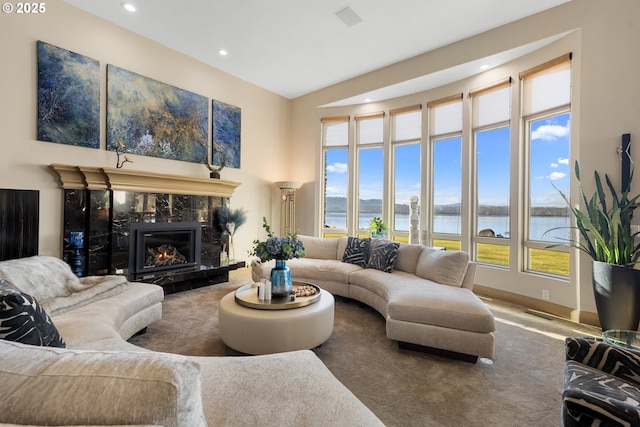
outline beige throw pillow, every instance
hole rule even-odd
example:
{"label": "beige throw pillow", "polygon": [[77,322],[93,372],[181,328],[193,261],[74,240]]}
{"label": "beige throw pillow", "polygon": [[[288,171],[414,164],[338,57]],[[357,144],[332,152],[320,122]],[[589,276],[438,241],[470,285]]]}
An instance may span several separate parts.
{"label": "beige throw pillow", "polygon": [[422,278],[430,280],[440,284],[458,287],[461,286],[468,267],[469,256],[466,252],[460,251],[454,251],[438,250],[430,248],[425,248],[422,252],[418,260],[416,271],[416,275]]}
{"label": "beige throw pillow", "polygon": [[415,274],[418,261],[420,255],[425,247],[419,244],[401,244],[398,250],[398,256],[396,262],[395,269],[406,272],[411,274]]}
{"label": "beige throw pillow", "polygon": [[306,257],[317,259],[336,259],[337,247],[338,242],[337,239],[328,239],[299,235],[298,238],[303,244],[305,248]]}

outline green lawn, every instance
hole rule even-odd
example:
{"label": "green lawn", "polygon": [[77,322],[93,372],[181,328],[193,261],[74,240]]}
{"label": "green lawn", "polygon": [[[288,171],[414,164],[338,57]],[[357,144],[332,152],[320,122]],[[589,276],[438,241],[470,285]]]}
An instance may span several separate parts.
{"label": "green lawn", "polygon": [[[548,250],[531,249],[529,252],[530,256],[530,270],[561,276],[569,276],[569,254],[565,252],[560,252]],[[501,266],[509,266],[509,246],[495,245],[483,243],[478,245],[478,254],[477,261],[481,263],[486,263]],[[450,250],[460,250],[460,242],[447,240],[434,240],[434,246],[442,246]]]}
{"label": "green lawn", "polygon": [[[531,249],[529,252],[530,256],[530,269],[534,271],[563,276],[569,276],[569,254],[565,252],[560,252],[548,250]],[[501,266],[509,266],[509,247],[507,246],[482,243],[478,245],[478,262]],[[438,239],[433,241],[434,246],[440,246],[450,250],[460,250],[461,245],[459,241],[445,240]],[[397,236],[394,240],[403,243],[408,243],[408,237]],[[325,234],[325,237],[332,238],[344,237],[344,234]],[[363,235],[358,237],[367,237]]]}

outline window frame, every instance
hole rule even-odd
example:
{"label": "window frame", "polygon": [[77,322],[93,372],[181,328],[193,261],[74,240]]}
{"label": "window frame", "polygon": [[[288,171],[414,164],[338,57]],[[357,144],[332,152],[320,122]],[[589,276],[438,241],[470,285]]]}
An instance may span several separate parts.
{"label": "window frame", "polygon": [[[382,184],[380,197],[381,199],[381,218],[387,224],[389,224],[386,214],[386,210],[387,202],[385,188],[388,182],[385,163],[388,156],[385,151],[385,116],[384,112],[377,112],[373,113],[355,115],[354,155],[354,198],[353,203],[355,209],[352,215],[353,225],[354,234],[360,236],[368,236],[369,232],[368,228],[360,228],[360,202],[361,198],[360,189],[361,181],[360,166],[360,162],[362,150],[370,150],[377,149],[381,150],[382,158],[382,172],[381,170]],[[380,120],[381,130],[380,137],[380,141],[372,142],[361,142],[361,124],[368,120]]]}
{"label": "window frame", "polygon": [[[513,140],[512,135],[513,131],[512,110],[511,106],[513,98],[512,79],[508,77],[497,82],[469,91],[469,96],[471,100],[471,146],[473,165],[470,181],[474,202],[471,207],[471,228],[469,237],[471,245],[471,257],[477,262],[488,267],[504,269],[510,269],[512,253],[511,249],[513,224],[513,207],[510,199],[508,204],[509,232],[509,237],[501,237],[481,236],[478,222],[479,200],[478,133],[491,131],[505,128],[509,130],[509,189],[506,195],[510,198],[512,185],[511,168],[511,155]],[[476,106],[475,100],[482,96],[504,89],[508,89],[508,104],[509,118],[485,124],[475,124],[481,112]],[[480,244],[503,246],[507,247],[507,265],[479,261]]]}
{"label": "window frame", "polygon": [[[571,247],[567,244],[558,244],[552,248],[549,248],[550,245],[555,245],[555,243],[547,241],[533,240],[529,238],[530,234],[531,210],[531,166],[531,126],[534,122],[566,114],[571,115],[571,106],[566,104],[552,109],[549,109],[526,116],[522,117],[524,133],[524,164],[522,168],[523,174],[523,192],[524,196],[523,200],[524,206],[522,218],[522,243],[523,253],[521,270],[526,273],[534,274],[556,278],[568,281],[570,277],[531,269],[530,262],[530,256],[531,250],[541,250],[570,253]],[[569,156],[572,151],[569,145]]]}
{"label": "window frame", "polygon": [[[337,117],[321,118],[321,165],[320,170],[324,179],[321,179],[320,192],[321,196],[320,211],[321,218],[320,225],[320,234],[322,238],[328,235],[348,235],[350,227],[350,216],[349,212],[350,204],[350,182],[351,168],[349,159],[350,155],[350,145],[351,123],[349,116],[341,116]],[[347,150],[347,174],[346,199],[347,207],[345,228],[324,228],[326,208],[326,166],[326,153],[332,150]],[[346,124],[347,128],[347,141],[346,145],[326,145],[326,126],[330,124],[335,124],[337,123]]]}
{"label": "window frame", "polygon": [[[428,209],[429,213],[427,221],[428,225],[428,243],[433,245],[436,240],[441,240],[453,242],[457,242],[458,247],[462,245],[462,232],[463,228],[462,219],[462,205],[464,187],[463,176],[463,167],[462,163],[464,143],[463,133],[464,129],[464,115],[463,94],[459,93],[447,97],[432,101],[428,103],[428,115],[429,119],[428,128],[428,150],[430,162],[429,164],[428,189],[429,194],[428,201]],[[455,138],[459,139],[461,156],[460,161],[461,182],[460,193],[460,234],[436,232],[434,228],[435,218],[435,187],[434,189],[436,168],[435,161],[435,143]],[[438,125],[435,120],[435,116],[437,108],[448,106],[455,103],[459,103],[461,112],[460,129],[439,133],[434,132]]]}
{"label": "window frame", "polygon": [[[423,149],[422,138],[424,123],[423,117],[422,104],[411,106],[389,111],[390,123],[390,164],[391,168],[390,179],[390,200],[392,204],[390,211],[389,230],[389,237],[395,240],[410,242],[411,222],[409,222],[409,229],[405,231],[396,229],[396,214],[395,209],[397,189],[396,182],[396,149],[399,147],[417,145],[420,153],[419,158],[419,166],[418,177],[420,184],[420,188],[415,196],[417,196],[419,202],[421,198],[423,182],[423,174],[422,153]],[[396,139],[396,123],[395,118],[405,114],[414,114],[417,113],[420,118],[420,133],[414,138]]]}

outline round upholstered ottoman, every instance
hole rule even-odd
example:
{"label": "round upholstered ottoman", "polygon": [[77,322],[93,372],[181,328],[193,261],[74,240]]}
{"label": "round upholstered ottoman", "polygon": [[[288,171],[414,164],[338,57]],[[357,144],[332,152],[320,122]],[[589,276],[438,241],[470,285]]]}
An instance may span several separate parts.
{"label": "round upholstered ottoman", "polygon": [[334,296],[325,290],[321,290],[319,300],[309,305],[296,308],[277,310],[265,310],[248,307],[238,304],[235,300],[233,291],[222,298],[219,309],[219,328],[222,340],[228,346],[240,352],[254,355],[274,353],[314,348],[325,342],[332,334],[334,322]]}

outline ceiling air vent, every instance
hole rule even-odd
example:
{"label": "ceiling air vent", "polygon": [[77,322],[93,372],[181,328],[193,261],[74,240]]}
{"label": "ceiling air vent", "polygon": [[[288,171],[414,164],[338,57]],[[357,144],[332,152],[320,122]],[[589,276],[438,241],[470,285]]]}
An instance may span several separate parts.
{"label": "ceiling air vent", "polygon": [[336,15],[346,26],[351,27],[361,22],[362,22],[362,18],[355,13],[351,8],[347,6],[336,12]]}

